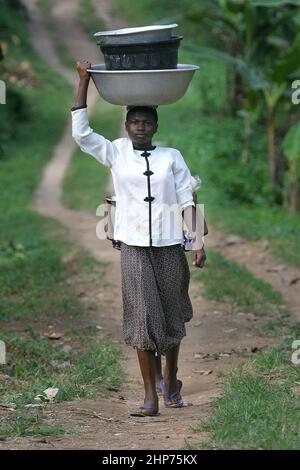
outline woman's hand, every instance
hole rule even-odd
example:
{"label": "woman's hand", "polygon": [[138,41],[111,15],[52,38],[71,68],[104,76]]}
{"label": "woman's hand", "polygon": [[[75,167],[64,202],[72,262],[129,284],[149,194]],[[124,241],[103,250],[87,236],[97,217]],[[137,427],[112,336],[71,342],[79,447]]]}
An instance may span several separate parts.
{"label": "woman's hand", "polygon": [[76,62],[76,67],[80,78],[78,86],[77,95],[74,105],[75,108],[86,107],[87,105],[87,95],[89,84],[90,77],[90,73],[86,70],[91,67],[91,63],[89,61],[85,60],[81,60]]}
{"label": "woman's hand", "polygon": [[193,265],[199,268],[203,268],[206,258],[206,256],[204,248],[203,248],[199,250],[193,250],[192,255]]}
{"label": "woman's hand", "polygon": [[80,80],[84,80],[89,81],[90,77],[90,73],[86,70],[90,68],[91,68],[91,63],[87,60],[81,60],[76,62],[76,66],[78,74],[80,78]]}

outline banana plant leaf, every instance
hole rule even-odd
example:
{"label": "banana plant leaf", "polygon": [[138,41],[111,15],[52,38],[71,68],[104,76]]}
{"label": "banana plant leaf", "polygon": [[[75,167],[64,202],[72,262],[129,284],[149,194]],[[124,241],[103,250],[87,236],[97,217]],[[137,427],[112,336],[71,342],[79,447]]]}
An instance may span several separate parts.
{"label": "banana plant leaf", "polygon": [[283,141],[282,146],[284,152],[289,161],[300,161],[300,122],[298,122],[292,126],[287,133]]}

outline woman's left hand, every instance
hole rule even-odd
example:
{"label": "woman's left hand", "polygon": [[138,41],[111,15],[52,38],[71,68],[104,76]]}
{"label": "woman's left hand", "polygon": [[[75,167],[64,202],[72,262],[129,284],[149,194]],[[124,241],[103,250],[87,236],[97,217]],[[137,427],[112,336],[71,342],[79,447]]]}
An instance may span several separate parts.
{"label": "woman's left hand", "polygon": [[203,268],[206,258],[206,256],[204,248],[203,248],[199,250],[194,250],[192,254],[193,265],[196,267],[201,268]]}

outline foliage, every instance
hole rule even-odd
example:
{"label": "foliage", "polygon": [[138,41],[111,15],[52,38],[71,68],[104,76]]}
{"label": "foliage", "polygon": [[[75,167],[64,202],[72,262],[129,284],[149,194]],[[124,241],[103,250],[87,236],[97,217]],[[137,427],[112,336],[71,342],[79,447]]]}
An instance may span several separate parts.
{"label": "foliage", "polygon": [[291,338],[272,350],[262,354],[255,360],[242,367],[237,368],[226,378],[223,396],[216,401],[212,415],[207,420],[203,420],[195,429],[196,432],[205,431],[210,433],[210,439],[201,447],[224,449],[298,450],[300,445],[299,434],[299,423],[300,411],[299,398],[293,391],[299,383],[299,367],[291,364]]}
{"label": "foliage", "polygon": [[285,136],[285,137],[283,141],[283,149],[286,155],[289,160],[300,160],[300,122],[298,122],[291,127]]}

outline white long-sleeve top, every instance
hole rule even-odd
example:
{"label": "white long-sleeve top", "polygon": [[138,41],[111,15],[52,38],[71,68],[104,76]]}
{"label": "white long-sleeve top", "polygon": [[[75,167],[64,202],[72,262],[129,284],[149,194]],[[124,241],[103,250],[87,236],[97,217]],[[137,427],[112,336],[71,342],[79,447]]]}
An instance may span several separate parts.
{"label": "white long-sleeve top", "polygon": [[102,164],[110,168],[114,184],[116,199],[116,207],[114,233],[114,239],[121,241],[129,245],[142,246],[167,246],[181,243],[183,238],[183,231],[182,210],[191,205],[195,205],[193,201],[190,172],[180,152],[176,149],[158,146],[154,149],[145,153],[134,149],[132,142],[129,138],[121,138],[111,141],[93,131],[90,127],[86,108],[72,110],[72,135],[82,151],[91,155]]}

